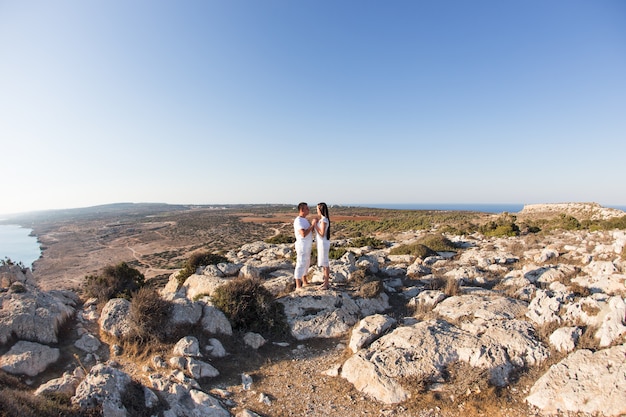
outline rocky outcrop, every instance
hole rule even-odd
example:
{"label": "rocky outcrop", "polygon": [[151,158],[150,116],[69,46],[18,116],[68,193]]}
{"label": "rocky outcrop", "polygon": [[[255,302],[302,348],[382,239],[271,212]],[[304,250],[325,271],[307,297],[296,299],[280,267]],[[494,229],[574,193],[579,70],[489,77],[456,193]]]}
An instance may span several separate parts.
{"label": "rocky outcrop", "polygon": [[[111,416],[129,415],[122,400],[130,392],[141,399],[147,411],[159,409],[168,417],[193,415],[230,416],[228,401],[211,393],[211,382],[230,358],[226,348],[234,337],[254,355],[271,341],[256,333],[235,333],[224,313],[211,304],[210,294],[220,285],[241,276],[259,279],[284,308],[292,338],[298,341],[320,338],[344,339],[349,350],[330,374],[348,381],[367,398],[386,404],[399,404],[416,395],[416,384],[427,389],[445,389],[451,368],[464,367],[475,369],[484,382],[499,387],[509,387],[517,371],[545,364],[554,350],[565,357],[534,383],[525,401],[538,413],[566,412],[616,416],[626,412],[624,359],[626,334],[626,265],[620,255],[626,242],[625,231],[595,232],[579,231],[524,238],[488,238],[478,235],[450,238],[465,249],[456,254],[446,253],[424,258],[389,255],[389,247],[416,240],[420,233],[405,232],[386,249],[356,248],[331,264],[334,288],[319,292],[314,286],[291,292],[293,269],[290,246],[255,242],[227,254],[230,262],[201,268],[181,286],[175,273],[161,293],[174,305],[167,328],[171,336],[182,329],[196,329],[203,337],[185,336],[165,355],[154,355],[149,366],[128,373],[120,364],[96,354],[102,351],[100,335],[110,342],[124,337],[130,330],[129,302],[121,299],[110,300],[99,314],[91,301],[77,314],[81,322],[95,324],[99,331],[82,331],[73,346],[93,359],[87,373],[70,370],[40,386],[39,392],[71,393],[74,403],[87,408],[98,404]],[[5,345],[17,337],[21,353],[51,351],[57,332],[41,328],[47,325],[53,329],[74,313],[76,298],[66,293],[53,292],[41,293],[24,282],[5,278],[12,283],[2,294],[0,325]],[[54,355],[17,367],[17,347],[0,357],[16,374],[37,375],[49,366]],[[357,270],[377,275],[378,289],[367,296],[351,286]],[[321,274],[313,268],[310,274],[312,282],[322,282]],[[442,280],[454,283],[448,290],[441,285]],[[110,345],[111,358],[120,353]],[[403,316],[393,308],[402,305]],[[34,340],[40,343],[22,348]]]}
{"label": "rocky outcrop", "polygon": [[606,220],[611,218],[624,216],[626,213],[622,210],[604,207],[597,203],[563,203],[541,204],[533,204],[525,205],[519,213],[523,215],[534,214],[553,214],[557,215],[562,213],[571,215],[581,220],[585,219],[594,220]]}
{"label": "rocky outcrop", "polygon": [[59,329],[74,315],[78,297],[70,291],[61,291],[43,292],[33,286],[26,283],[20,283],[19,289],[15,285],[7,291],[0,293],[0,344],[5,344],[13,338],[32,341],[46,344],[57,343]]}
{"label": "rocky outcrop", "polygon": [[611,416],[621,416],[626,414],[626,401],[623,396],[626,391],[626,345],[622,345],[594,352],[584,349],[576,351],[548,370],[533,386],[527,399],[529,403],[539,408],[544,412],[553,414],[565,412],[586,413],[593,415],[600,413]]}

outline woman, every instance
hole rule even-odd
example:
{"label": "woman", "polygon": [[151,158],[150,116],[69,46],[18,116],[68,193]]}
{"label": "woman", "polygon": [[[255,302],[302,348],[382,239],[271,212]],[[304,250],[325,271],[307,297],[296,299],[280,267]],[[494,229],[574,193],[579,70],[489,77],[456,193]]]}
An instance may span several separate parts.
{"label": "woman", "polygon": [[322,202],[317,205],[317,213],[320,218],[314,225],[316,233],[318,267],[322,267],[324,276],[324,284],[319,288],[324,290],[329,288],[329,277],[330,273],[329,262],[330,236],[330,222],[327,204]]}

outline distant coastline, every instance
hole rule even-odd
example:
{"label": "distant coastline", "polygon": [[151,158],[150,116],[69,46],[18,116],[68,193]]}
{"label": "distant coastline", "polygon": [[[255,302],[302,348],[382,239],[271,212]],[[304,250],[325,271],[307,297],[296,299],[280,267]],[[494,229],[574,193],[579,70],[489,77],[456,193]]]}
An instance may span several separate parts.
{"label": "distant coastline", "polygon": [[0,225],[0,259],[4,260],[7,258],[16,263],[20,262],[25,266],[31,268],[33,263],[40,258],[42,253],[39,241],[32,233],[32,229],[23,227],[18,225]]}

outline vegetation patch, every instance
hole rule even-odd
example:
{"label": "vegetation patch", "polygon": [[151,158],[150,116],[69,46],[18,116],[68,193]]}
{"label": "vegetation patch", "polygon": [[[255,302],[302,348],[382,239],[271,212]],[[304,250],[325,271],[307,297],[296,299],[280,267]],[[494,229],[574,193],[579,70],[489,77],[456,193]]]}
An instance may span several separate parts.
{"label": "vegetation patch", "polygon": [[518,236],[520,233],[520,228],[516,223],[517,217],[508,213],[504,213],[495,220],[490,221],[480,226],[479,230],[483,235],[493,237],[507,237]]}
{"label": "vegetation patch", "polygon": [[72,404],[69,395],[54,394],[48,394],[36,396],[31,394],[29,387],[23,383],[17,378],[8,374],[4,371],[0,371],[0,416],[41,417],[98,417],[102,416],[102,411],[99,407],[84,410],[77,406]]}
{"label": "vegetation patch", "polygon": [[386,247],[386,244],[382,241],[373,237],[367,236],[369,237],[359,237],[355,238],[350,241],[350,245],[353,247],[370,247],[374,249],[382,249]]}
{"label": "vegetation patch", "polygon": [[105,267],[99,275],[93,275],[87,276],[84,286],[84,291],[88,297],[96,297],[101,304],[113,298],[124,298],[128,300],[132,299],[132,293],[138,290],[144,285],[145,281],[144,275],[137,269],[130,267],[127,263],[123,262],[117,265]]}
{"label": "vegetation patch", "polygon": [[131,323],[131,331],[127,341],[147,350],[151,345],[161,343],[166,341],[168,324],[172,307],[171,303],[161,297],[156,289],[146,286],[134,293],[131,301],[129,314]]}
{"label": "vegetation patch", "polygon": [[413,243],[404,245],[400,245],[391,249],[390,251],[390,255],[409,255],[424,259],[429,256],[437,255],[438,253],[421,243]]}
{"label": "vegetation patch", "polygon": [[429,234],[419,238],[416,242],[409,244],[397,246],[390,251],[390,255],[410,255],[422,258],[435,255],[439,252],[455,252],[459,249],[454,243],[444,236],[440,234]]}
{"label": "vegetation patch", "polygon": [[181,271],[177,275],[177,279],[179,283],[179,286],[183,284],[188,277],[196,273],[198,267],[203,266],[214,265],[228,262],[228,259],[221,255],[208,252],[199,252],[191,255],[185,263]]}
{"label": "vegetation patch", "polygon": [[290,244],[295,243],[295,236],[294,236],[290,234],[285,234],[281,233],[281,234],[276,235],[269,238],[265,240],[266,243],[271,244]]}
{"label": "vegetation patch", "polygon": [[264,287],[259,280],[246,278],[237,278],[215,289],[211,297],[212,303],[228,317],[234,329],[269,334],[283,335],[288,333],[288,327],[282,304],[277,302],[271,292]]}

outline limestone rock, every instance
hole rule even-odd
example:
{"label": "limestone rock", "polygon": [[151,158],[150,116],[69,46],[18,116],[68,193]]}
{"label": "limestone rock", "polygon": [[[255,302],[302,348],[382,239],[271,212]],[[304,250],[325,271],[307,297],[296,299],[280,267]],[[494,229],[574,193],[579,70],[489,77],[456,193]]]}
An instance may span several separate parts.
{"label": "limestone rock", "polygon": [[23,292],[8,292],[0,293],[0,344],[5,344],[14,336],[19,339],[34,341],[46,344],[57,343],[59,329],[75,312],[75,300],[66,296],[66,292],[44,292],[34,287],[26,285]]}
{"label": "limestone rock", "polygon": [[65,372],[61,377],[50,380],[38,387],[34,394],[36,395],[49,394],[62,394],[70,396],[74,395],[77,387],[86,375],[82,367],[78,367],[72,372]]}
{"label": "limestone rock", "polygon": [[92,334],[86,333],[80,339],[76,341],[74,345],[78,348],[86,352],[90,353],[94,353],[100,348],[101,344],[100,340]]}
{"label": "limestone rock", "polygon": [[366,317],[359,322],[352,331],[351,338],[349,344],[350,349],[354,352],[358,351],[361,348],[370,344],[374,340],[379,337],[396,323],[396,320],[390,317],[383,315],[378,314]]}
{"label": "limestone rock", "polygon": [[617,416],[626,414],[626,363],[624,359],[626,355],[626,344],[598,351],[594,353],[588,350],[578,350],[557,364],[552,366],[532,387],[526,401],[544,412],[553,414],[567,412],[597,415]]}
{"label": "limestone rock", "polygon": [[491,382],[497,386],[505,386],[513,366],[508,360],[505,349],[485,339],[485,341],[446,322],[430,320],[407,326],[399,327],[371,344],[367,349],[361,349],[346,361],[342,367],[341,376],[349,381],[359,390],[384,403],[399,403],[409,398],[409,391],[398,382],[403,378],[410,376],[419,380],[427,381],[439,378],[445,366],[458,360],[465,362],[473,366],[488,370]]}
{"label": "limestone rock", "polygon": [[180,325],[193,325],[199,322],[202,316],[203,311],[203,307],[201,303],[185,298],[176,298],[172,300],[172,307],[171,311],[170,322],[173,327],[170,332]]}
{"label": "limestone rock", "polygon": [[18,341],[9,351],[0,357],[0,368],[6,372],[12,374],[18,374],[31,376],[35,376],[41,373],[51,364],[55,362],[59,359],[60,353],[59,349],[33,342],[23,341]]}
{"label": "limestone rock", "polygon": [[186,336],[179,340],[176,344],[173,349],[173,354],[179,356],[194,357],[198,357],[202,356],[198,339],[192,336]]}
{"label": "limestone rock", "polygon": [[245,344],[250,347],[254,349],[258,349],[266,343],[266,341],[263,337],[263,336],[257,333],[252,332],[248,332],[244,335],[243,339]]}
{"label": "limestone rock", "polygon": [[503,297],[494,293],[489,295],[463,295],[450,297],[439,303],[433,311],[449,320],[454,321],[458,320],[463,317],[471,319],[480,318],[487,320],[492,320],[513,319],[524,315],[526,311],[527,307],[526,303],[511,298]]}
{"label": "limestone rock", "polygon": [[122,402],[122,396],[131,382],[130,376],[126,373],[122,371],[101,363],[92,367],[86,378],[78,385],[75,395],[72,398],[72,402],[78,405],[82,408],[94,408],[99,405],[102,405],[103,414],[107,416],[120,417],[126,417],[127,411]]}
{"label": "limestone rock", "polygon": [[568,353],[574,350],[575,347],[578,340],[582,334],[582,330],[578,327],[564,327],[556,330],[549,336],[550,343],[556,350],[560,352],[564,352]]}
{"label": "limestone rock", "polygon": [[223,312],[212,306],[205,304],[203,307],[202,318],[201,322],[203,330],[211,334],[221,334],[231,336],[233,333],[231,324]]}
{"label": "limestone rock", "polygon": [[346,293],[335,291],[326,291],[322,293],[305,291],[291,294],[276,300],[282,304],[293,336],[298,340],[302,340],[319,337],[324,338],[332,338],[347,334],[362,315],[368,315],[383,311],[385,303],[379,300],[358,300],[363,302],[362,306],[367,310],[367,314],[363,313],[357,301]]}
{"label": "limestone rock", "polygon": [[102,311],[99,319],[100,329],[106,333],[117,338],[127,336],[131,331],[131,322],[129,317],[130,311],[130,303],[128,300],[120,298],[116,298],[108,301],[105,305]]}

